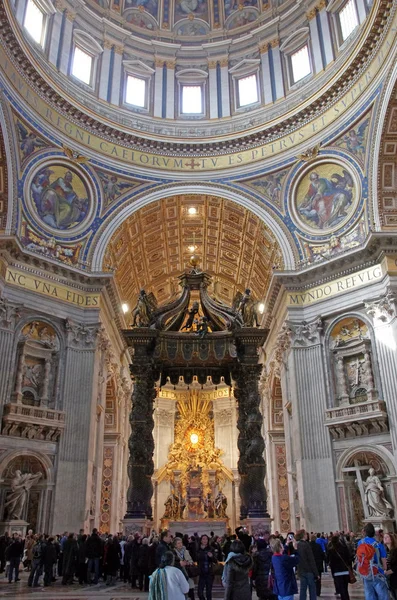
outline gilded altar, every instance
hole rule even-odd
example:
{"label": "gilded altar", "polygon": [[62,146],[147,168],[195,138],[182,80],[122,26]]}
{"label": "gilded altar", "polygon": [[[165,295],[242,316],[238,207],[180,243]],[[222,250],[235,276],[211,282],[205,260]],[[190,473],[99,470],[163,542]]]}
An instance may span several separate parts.
{"label": "gilded altar", "polygon": [[164,504],[164,511],[161,522],[162,527],[168,527],[171,522],[178,522],[219,521],[223,521],[223,528],[228,524],[227,498],[223,491],[226,481],[233,481],[233,472],[222,463],[222,450],[216,447],[215,442],[211,394],[205,391],[193,388],[179,395],[176,406],[176,418],[174,432],[174,441],[169,448],[168,461],[157,474],[157,482],[170,481],[170,493]]}

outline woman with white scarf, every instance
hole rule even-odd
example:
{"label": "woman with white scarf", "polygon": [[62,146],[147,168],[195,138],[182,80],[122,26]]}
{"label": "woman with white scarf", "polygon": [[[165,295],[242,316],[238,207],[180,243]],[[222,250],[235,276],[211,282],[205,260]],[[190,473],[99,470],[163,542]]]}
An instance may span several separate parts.
{"label": "woman with white scarf", "polygon": [[149,600],[185,600],[185,596],[189,591],[189,585],[181,570],[173,566],[175,561],[175,557],[174,553],[170,551],[166,551],[162,558],[161,566],[153,572],[150,578],[149,593]]}

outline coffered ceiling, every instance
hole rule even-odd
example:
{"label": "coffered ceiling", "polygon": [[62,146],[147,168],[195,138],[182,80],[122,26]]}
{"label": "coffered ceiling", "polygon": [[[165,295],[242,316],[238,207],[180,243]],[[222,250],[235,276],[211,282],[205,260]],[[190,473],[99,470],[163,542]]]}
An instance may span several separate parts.
{"label": "coffered ceiling", "polygon": [[396,82],[391,96],[384,124],[379,156],[378,171],[378,198],[379,214],[381,222],[383,228],[388,230],[396,228],[397,222],[397,84]]}
{"label": "coffered ceiling", "polygon": [[[281,252],[274,235],[257,216],[235,203],[218,197],[197,195],[180,195],[152,203],[129,216],[112,237],[105,258],[105,265],[114,269],[116,282],[122,302],[127,303],[131,310],[135,305],[138,292],[143,288],[148,292],[153,292],[159,303],[164,303],[174,294],[179,294],[178,276],[188,268],[192,251],[188,246],[196,246],[195,254],[199,257],[199,268],[208,272],[213,278],[212,294],[225,303],[231,304],[236,291],[250,287],[256,299],[261,300],[265,295],[274,265],[282,266]],[[189,209],[196,209],[196,214],[189,214]]]}

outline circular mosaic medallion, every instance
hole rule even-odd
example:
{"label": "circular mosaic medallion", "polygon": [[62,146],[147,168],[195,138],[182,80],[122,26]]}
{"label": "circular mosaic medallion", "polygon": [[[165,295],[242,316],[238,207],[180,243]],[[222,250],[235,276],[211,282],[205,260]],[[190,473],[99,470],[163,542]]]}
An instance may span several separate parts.
{"label": "circular mosaic medallion", "polygon": [[32,209],[36,216],[38,223],[48,230],[58,235],[74,233],[85,228],[93,213],[94,205],[94,196],[91,185],[84,171],[75,166],[59,162],[52,161],[41,165],[39,169],[34,172],[27,182],[27,194]]}
{"label": "circular mosaic medallion", "polygon": [[361,185],[358,177],[348,165],[331,159],[324,159],[315,164],[311,163],[299,176],[292,192],[292,213],[300,227],[304,230],[317,235],[327,234],[341,228],[354,214],[361,192]]}

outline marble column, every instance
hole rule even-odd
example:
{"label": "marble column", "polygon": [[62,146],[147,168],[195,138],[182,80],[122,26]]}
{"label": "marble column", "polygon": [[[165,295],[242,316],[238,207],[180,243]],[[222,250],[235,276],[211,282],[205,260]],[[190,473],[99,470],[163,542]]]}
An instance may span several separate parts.
{"label": "marble column", "polygon": [[241,365],[233,372],[234,386],[234,393],[238,403],[238,414],[237,427],[239,432],[238,439],[239,456],[238,465],[238,470],[240,477],[240,484],[239,489],[241,500],[240,514],[242,519],[268,517],[266,503],[267,499],[264,483],[266,468],[264,457],[264,450],[265,446],[262,431],[262,424],[263,420],[260,410],[261,399],[258,386],[262,365]]}
{"label": "marble column", "polygon": [[48,406],[48,401],[49,385],[51,369],[51,358],[46,358],[45,361],[44,369],[43,384],[41,398],[41,404],[44,406]]}
{"label": "marble column", "polygon": [[11,386],[13,382],[13,376],[15,365],[15,360],[13,344],[14,343],[15,327],[19,317],[19,309],[17,305],[9,302],[6,298],[0,298],[0,354],[1,358],[0,363],[0,406],[10,401],[11,393]]}
{"label": "marble column", "polygon": [[88,526],[92,486],[92,470],[97,422],[96,415],[99,363],[97,344],[100,328],[98,324],[82,325],[68,320],[66,324],[67,342],[65,358],[65,371],[62,408],[67,414],[66,427],[59,443],[54,510],[53,531],[78,531],[81,527]]}
{"label": "marble column", "polygon": [[287,372],[292,418],[290,433],[293,439],[285,442],[294,445],[294,458],[300,513],[300,525],[311,531],[332,531],[338,528],[339,524],[331,440],[328,432],[324,425],[324,414],[327,407],[327,392],[322,340],[322,328],[320,320],[317,319],[309,323],[302,321],[298,323],[289,322],[292,344],[287,360]]}
{"label": "marble column", "polygon": [[156,396],[155,385],[156,378],[154,368],[149,364],[135,364],[130,367],[134,380],[134,386],[132,394],[132,405],[130,416],[131,433],[128,444],[130,454],[128,465],[129,487],[127,493],[127,512],[124,519],[143,519],[152,517],[152,509],[151,502],[153,494],[152,478],[154,471],[154,463],[153,459],[154,447],[153,430],[154,426],[153,411],[153,403]]}

